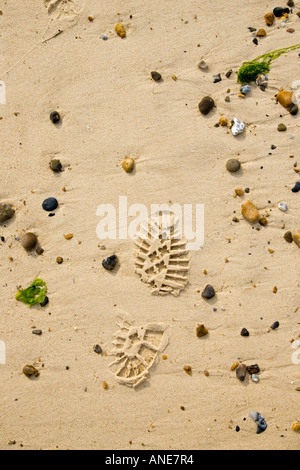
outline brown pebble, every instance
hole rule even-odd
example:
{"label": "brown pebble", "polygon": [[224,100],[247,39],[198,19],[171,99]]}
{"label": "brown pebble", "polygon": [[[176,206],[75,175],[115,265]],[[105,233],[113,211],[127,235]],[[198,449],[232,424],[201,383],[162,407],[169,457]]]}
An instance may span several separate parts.
{"label": "brown pebble", "polygon": [[72,239],[74,235],[72,234],[66,234],[68,235],[64,235],[64,238],[67,240],[71,240]]}
{"label": "brown pebble", "polygon": [[247,366],[243,364],[239,364],[239,365],[236,370],[236,376],[242,383],[245,380],[247,372]]}
{"label": "brown pebble", "polygon": [[292,236],[293,240],[300,249],[300,230],[299,230],[295,232],[295,234],[294,232]]}
{"label": "brown pebble", "polygon": [[264,15],[265,21],[267,25],[268,26],[272,26],[275,20],[275,15],[271,12],[269,13],[268,13]]}
{"label": "brown pebble", "polygon": [[262,218],[260,218],[259,221],[260,225],[265,226],[269,225],[268,224],[268,220],[264,217]]}
{"label": "brown pebble", "polygon": [[236,195],[240,197],[244,195],[244,190],[241,188],[236,188],[235,191]]}
{"label": "brown pebble", "polygon": [[199,104],[199,109],[201,113],[201,114],[206,115],[212,110],[215,105],[215,103],[213,99],[211,97],[207,96],[203,98]]}
{"label": "brown pebble", "polygon": [[108,385],[106,381],[103,381],[102,386],[104,390],[108,389]]}
{"label": "brown pebble", "polygon": [[205,370],[204,371],[204,375],[207,377],[211,376],[210,375],[209,371]]}
{"label": "brown pebble", "polygon": [[184,371],[189,375],[193,374],[192,373],[192,369],[191,366],[187,365],[185,366],[184,367]]}
{"label": "brown pebble", "polygon": [[294,33],[295,31],[295,29],[293,28],[288,28],[286,31],[289,33]]}
{"label": "brown pebble", "polygon": [[259,219],[259,213],[256,207],[252,202],[248,200],[242,206],[241,210],[243,217],[247,220],[252,223],[256,223]]}
{"label": "brown pebble", "polygon": [[38,370],[34,367],[31,365],[25,365],[23,369],[23,374],[27,377],[37,377],[39,374]]}
{"label": "brown pebble", "polygon": [[133,171],[134,167],[134,159],[129,157],[128,157],[123,161],[122,166],[125,171],[125,172],[130,173]]}
{"label": "brown pebble", "polygon": [[59,264],[62,264],[64,260],[63,259],[62,257],[57,257],[56,261],[58,265]]}
{"label": "brown pebble", "polygon": [[288,108],[293,105],[293,93],[288,91],[282,90],[276,95],[277,102],[278,101],[283,107]]}
{"label": "brown pebble", "polygon": [[116,33],[122,38],[125,38],[126,36],[126,32],[124,27],[122,23],[120,22],[116,24],[115,29]]}
{"label": "brown pebble", "polygon": [[264,37],[266,36],[266,32],[265,29],[262,28],[258,30],[256,36],[259,37]]}
{"label": "brown pebble", "polygon": [[248,366],[247,369],[248,373],[251,375],[260,373],[260,369],[258,365],[256,364],[254,365]]}
{"label": "brown pebble", "polygon": [[36,246],[38,241],[36,235],[30,232],[27,232],[22,238],[21,244],[25,250],[29,251],[33,250]]}
{"label": "brown pebble", "polygon": [[198,325],[196,329],[196,336],[199,338],[207,336],[209,333],[206,327],[202,324],[203,325]]}
{"label": "brown pebble", "polygon": [[231,371],[235,371],[239,365],[239,363],[238,362],[234,363],[231,367]]}
{"label": "brown pebble", "polygon": [[221,117],[219,121],[219,123],[222,127],[226,127],[228,124],[228,122],[227,118],[223,117]]}
{"label": "brown pebble", "polygon": [[300,432],[300,423],[298,422],[299,423],[294,423],[292,427],[293,431],[296,432]]}

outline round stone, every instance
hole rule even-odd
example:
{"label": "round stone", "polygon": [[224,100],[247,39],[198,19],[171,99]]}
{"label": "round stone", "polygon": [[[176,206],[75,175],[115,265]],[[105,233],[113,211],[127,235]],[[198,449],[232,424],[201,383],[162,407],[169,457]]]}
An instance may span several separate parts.
{"label": "round stone", "polygon": [[115,267],[117,263],[117,256],[115,255],[113,255],[103,260],[102,265],[106,270],[112,271]]}
{"label": "round stone", "polygon": [[287,129],[286,125],[282,123],[278,125],[278,131],[281,132],[285,132]]}
{"label": "round stone", "polygon": [[213,99],[211,97],[207,96],[203,98],[199,104],[199,109],[201,113],[201,114],[206,115],[212,110],[215,105],[215,103]]}
{"label": "round stone", "polygon": [[249,331],[245,328],[243,328],[241,332],[241,336],[245,337],[249,337],[250,335]]}
{"label": "round stone", "polygon": [[6,204],[0,203],[0,223],[3,223],[10,219],[14,216],[15,212],[10,205]]}
{"label": "round stone", "polygon": [[158,72],[154,71],[152,73],[151,71],[151,76],[153,80],[158,82],[159,81],[162,79],[162,75]]}
{"label": "round stone", "polygon": [[285,202],[281,202],[278,204],[278,208],[282,211],[284,212],[287,211],[288,207],[286,203]]}
{"label": "round stone", "polygon": [[122,166],[125,171],[125,172],[130,173],[133,171],[134,167],[134,159],[129,157],[128,157],[123,161]]}
{"label": "round stone", "polygon": [[231,159],[227,161],[226,167],[229,172],[234,173],[240,170],[241,166],[240,162],[236,159]]}
{"label": "round stone", "polygon": [[55,172],[61,172],[62,168],[62,164],[61,164],[60,160],[56,159],[52,159],[54,160],[51,160],[50,165],[51,170]]}
{"label": "round stone", "polygon": [[275,17],[279,18],[283,16],[284,12],[284,8],[280,7],[276,7],[275,9],[274,7],[273,13]]}
{"label": "round stone", "polygon": [[283,237],[286,241],[286,242],[291,243],[293,242],[293,236],[291,231],[289,231],[285,233]]}
{"label": "round stone", "polygon": [[57,257],[56,261],[58,265],[59,264],[62,264],[64,260],[63,259],[62,257]]}
{"label": "round stone", "polygon": [[33,250],[36,246],[38,241],[36,236],[34,233],[28,232],[23,237],[21,243],[24,249],[28,251],[29,251]]}
{"label": "round stone", "polygon": [[207,285],[201,295],[204,299],[208,300],[214,297],[215,295],[215,290],[213,286],[211,285]]}
{"label": "round stone", "polygon": [[206,62],[203,60],[202,59],[198,65],[198,67],[202,70],[207,70],[208,66]]}
{"label": "round stone", "polygon": [[42,205],[43,209],[48,212],[51,212],[57,209],[58,205],[58,201],[53,197],[52,197],[45,199]]}
{"label": "round stone", "polygon": [[38,370],[34,367],[31,365],[25,365],[23,369],[23,374],[27,377],[37,377],[39,374]]}
{"label": "round stone", "polygon": [[60,114],[56,111],[55,111],[50,114],[50,119],[53,124],[56,124],[60,121],[61,117],[60,119]]}
{"label": "round stone", "polygon": [[274,330],[278,329],[280,325],[278,321],[274,322],[271,326],[271,329]]}

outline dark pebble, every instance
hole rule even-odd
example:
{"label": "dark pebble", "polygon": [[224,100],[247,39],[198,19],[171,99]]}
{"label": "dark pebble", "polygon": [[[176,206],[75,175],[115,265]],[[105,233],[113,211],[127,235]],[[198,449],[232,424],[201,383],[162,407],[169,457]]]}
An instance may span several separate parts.
{"label": "dark pebble", "polygon": [[203,298],[208,300],[214,297],[215,295],[215,290],[213,286],[211,285],[207,285],[201,295],[202,295]]}
{"label": "dark pebble", "polygon": [[117,256],[115,255],[113,255],[103,260],[102,265],[105,269],[110,270],[110,271],[114,269],[117,263]]}
{"label": "dark pebble", "polygon": [[23,374],[27,377],[37,377],[39,374],[38,370],[33,366],[29,365],[25,365],[23,369]]}
{"label": "dark pebble", "polygon": [[59,113],[56,111],[55,111],[50,114],[50,119],[53,124],[57,124],[60,120],[61,119]]}
{"label": "dark pebble", "polygon": [[39,336],[41,336],[42,335],[42,331],[40,330],[34,330],[33,329],[32,334]]}
{"label": "dark pebble", "polygon": [[236,432],[240,432],[240,427],[238,426],[236,426]]}
{"label": "dark pebble", "polygon": [[243,328],[241,332],[241,336],[245,337],[249,337],[250,335],[249,331],[245,328]]}
{"label": "dark pebble", "polygon": [[10,205],[1,203],[0,206],[0,223],[6,222],[6,221],[10,219],[14,216],[15,212],[11,206]]}
{"label": "dark pebble", "polygon": [[199,104],[199,109],[201,113],[201,114],[206,115],[212,110],[215,105],[214,101],[211,97],[207,96],[203,98]]}
{"label": "dark pebble", "polygon": [[236,370],[236,377],[242,382],[244,382],[245,379],[247,374],[247,366],[243,364],[240,364]]}
{"label": "dark pebble", "polygon": [[275,16],[275,17],[279,18],[283,16],[284,12],[284,9],[281,7],[276,7],[275,9],[274,7],[273,13]]}
{"label": "dark pebble", "polygon": [[296,116],[298,113],[299,109],[297,104],[293,104],[289,109],[290,114],[294,116]]}
{"label": "dark pebble", "polygon": [[101,347],[99,346],[101,345],[96,345],[94,348],[94,352],[99,355],[103,354],[103,351]]}
{"label": "dark pebble", "polygon": [[257,29],[253,27],[248,27],[248,28],[250,32],[254,32],[258,30]]}
{"label": "dark pebble", "polygon": [[230,70],[226,72],[226,78],[228,78],[228,80],[231,76],[233,72],[233,71],[231,68]]}
{"label": "dark pebble", "polygon": [[58,201],[54,198],[52,197],[50,197],[43,202],[42,206],[45,211],[50,212],[56,209],[57,209],[58,205]]}
{"label": "dark pebble", "polygon": [[260,369],[258,365],[256,364],[254,365],[249,366],[248,365],[247,370],[250,375],[257,374],[260,372]]}
{"label": "dark pebble", "polygon": [[240,170],[241,166],[240,162],[236,159],[231,159],[227,161],[226,167],[229,172],[234,173]]}
{"label": "dark pebble", "polygon": [[38,255],[42,255],[44,253],[44,249],[43,249],[39,246],[38,248],[37,246],[36,252]]}
{"label": "dark pebble", "polygon": [[274,145],[272,145],[271,148],[273,150],[275,150],[277,147]]}
{"label": "dark pebble", "polygon": [[257,45],[258,45],[258,39],[256,38],[254,38],[253,41],[254,44]]}
{"label": "dark pebble", "polygon": [[22,238],[21,244],[26,251],[30,251],[34,249],[36,247],[38,240],[35,234],[28,232]]}
{"label": "dark pebble", "polygon": [[50,167],[53,172],[61,172],[62,170],[62,165],[60,161],[61,160],[56,159],[52,159],[50,163]]}
{"label": "dark pebble", "polygon": [[289,243],[293,243],[293,239],[292,232],[289,231],[284,234],[284,239]]}
{"label": "dark pebble", "polygon": [[154,71],[152,73],[151,71],[151,76],[153,80],[158,82],[159,81],[162,79],[162,75],[158,72]]}
{"label": "dark pebble", "polygon": [[41,303],[40,304],[41,307],[45,307],[49,302],[49,298],[46,296],[43,302]]}
{"label": "dark pebble", "polygon": [[297,182],[292,190],[293,193],[296,193],[300,191],[300,182]]}
{"label": "dark pebble", "polygon": [[278,321],[274,322],[271,326],[271,329],[274,330],[278,329],[280,325]]}
{"label": "dark pebble", "polygon": [[217,83],[221,81],[222,81],[221,74],[216,74],[218,75],[214,75],[213,78],[213,83]]}

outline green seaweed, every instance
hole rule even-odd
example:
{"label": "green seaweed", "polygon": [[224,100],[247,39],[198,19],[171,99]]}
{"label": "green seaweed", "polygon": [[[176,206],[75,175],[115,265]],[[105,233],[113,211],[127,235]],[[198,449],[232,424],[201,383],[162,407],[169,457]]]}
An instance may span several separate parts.
{"label": "green seaweed", "polygon": [[19,290],[17,294],[16,295],[16,300],[24,302],[24,303],[30,307],[33,305],[42,303],[45,300],[47,292],[47,288],[46,284],[42,279],[36,278],[32,284],[27,288],[23,290]]}
{"label": "green seaweed", "polygon": [[252,61],[243,63],[239,70],[237,80],[241,83],[249,83],[256,80],[259,75],[267,73],[270,71],[270,66],[271,62],[279,57],[283,54],[294,50],[300,48],[300,44],[272,51],[262,55],[258,57]]}

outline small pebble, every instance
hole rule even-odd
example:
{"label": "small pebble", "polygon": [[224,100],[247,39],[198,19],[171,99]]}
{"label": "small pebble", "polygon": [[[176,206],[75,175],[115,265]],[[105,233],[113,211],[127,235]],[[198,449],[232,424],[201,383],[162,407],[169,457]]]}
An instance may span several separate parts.
{"label": "small pebble", "polygon": [[97,344],[94,348],[94,352],[99,355],[102,355],[103,353],[103,351],[100,345]]}
{"label": "small pebble", "polygon": [[227,76],[225,77],[229,79],[231,76],[233,72],[233,70],[231,69],[228,71],[227,71],[225,75]]}
{"label": "small pebble", "polygon": [[298,247],[300,247],[300,230],[296,231],[294,234],[293,232],[292,238],[293,236],[293,241],[295,242]]}
{"label": "small pebble", "polygon": [[241,332],[241,336],[245,337],[249,337],[250,335],[249,331],[245,328],[243,328]]}
{"label": "small pebble", "polygon": [[15,213],[14,209],[9,205],[7,204],[0,203],[0,223],[3,223],[12,218],[14,218],[13,217]]}
{"label": "small pebble", "polygon": [[260,373],[260,369],[258,365],[256,364],[249,366],[247,368],[248,373],[251,375]]}
{"label": "small pebble", "polygon": [[201,295],[204,299],[208,300],[214,297],[215,295],[215,290],[213,286],[211,285],[207,285]]}
{"label": "small pebble", "polygon": [[236,118],[233,119],[233,124],[231,130],[233,135],[236,136],[243,133],[245,129],[245,125],[243,122]]}
{"label": "small pebble", "polygon": [[259,219],[259,224],[263,226],[267,226],[268,225],[268,221],[267,218],[263,217]]}
{"label": "small pebble", "polygon": [[292,427],[293,431],[296,432],[300,432],[300,423],[298,422],[299,423],[294,423]]}
{"label": "small pebble", "polygon": [[134,167],[134,159],[129,157],[128,157],[123,161],[122,166],[125,171],[125,172],[130,173],[133,171]]}
{"label": "small pebble", "polygon": [[248,200],[242,206],[241,212],[242,212],[243,217],[247,220],[252,223],[254,223],[258,222],[259,218],[259,213],[256,207],[252,202]]}
{"label": "small pebble", "polygon": [[283,16],[284,12],[284,8],[280,7],[276,7],[275,9],[274,7],[273,13],[275,17],[280,18]]}
{"label": "small pebble", "polygon": [[253,27],[248,27],[248,28],[250,32],[254,32],[258,30],[257,29]]}
{"label": "small pebble", "polygon": [[256,424],[257,422],[257,434],[260,434],[266,430],[268,426],[264,418],[257,412],[253,411],[249,413],[249,418],[253,420]]}
{"label": "small pebble", "polygon": [[53,124],[57,124],[61,119],[60,114],[56,111],[55,111],[50,114],[50,119]]}
{"label": "small pebble", "polygon": [[42,330],[34,330],[33,329],[32,334],[39,336],[43,335],[42,334]]}
{"label": "small pebble", "polygon": [[279,132],[285,132],[287,129],[286,125],[282,123],[280,124],[279,124],[277,129],[278,129]]}
{"label": "small pebble", "polygon": [[58,201],[53,197],[52,197],[45,199],[42,205],[43,209],[48,212],[51,212],[57,209],[58,205]]}
{"label": "small pebble", "polygon": [[229,172],[234,173],[240,170],[241,166],[240,162],[236,159],[231,159],[227,161],[226,167]]}
{"label": "small pebble", "polygon": [[284,234],[284,238],[288,243],[292,243],[293,241],[293,237],[292,232],[289,231]]}
{"label": "small pebble", "polygon": [[297,104],[293,104],[289,109],[290,114],[294,116],[296,116],[298,113],[299,109]]}
{"label": "small pebble", "polygon": [[52,159],[50,163],[50,167],[53,172],[61,172],[62,170],[62,165],[60,161],[61,160],[56,159]]}
{"label": "small pebble", "polygon": [[120,22],[116,24],[115,29],[116,33],[122,38],[125,38],[126,36],[126,32],[124,27],[122,23]]}
{"label": "small pebble", "polygon": [[40,304],[41,307],[45,307],[49,302],[49,298],[46,296],[43,302],[41,303]]}
{"label": "small pebble", "polygon": [[207,63],[203,60],[201,60],[198,65],[198,67],[202,70],[207,70],[208,68],[208,67]]}
{"label": "small pebble", "polygon": [[62,257],[57,257],[56,262],[56,263],[60,265],[61,264],[62,264],[64,260],[63,259]]}
{"label": "small pebble", "polygon": [[278,329],[280,325],[278,321],[277,321],[273,323],[270,328],[273,330],[274,330]]}
{"label": "small pebble", "polygon": [[236,370],[236,377],[242,382],[244,382],[245,379],[247,374],[247,366],[243,364],[239,364],[239,365]]}
{"label": "small pebble", "polygon": [[196,335],[199,339],[200,338],[207,336],[209,333],[206,327],[202,324],[203,325],[198,325],[196,329]]}
{"label": "small pebble", "polygon": [[31,365],[25,365],[23,369],[23,374],[27,377],[37,377],[39,374],[38,370],[34,367]]}
{"label": "small pebble", "polygon": [[254,374],[252,374],[251,378],[253,382],[258,383],[259,383],[259,379],[258,375]]}
{"label": "small pebble", "polygon": [[293,188],[292,191],[294,193],[298,193],[300,190],[300,182],[297,182]]}
{"label": "small pebble", "polygon": [[251,89],[250,85],[246,85],[242,86],[240,90],[243,95],[247,95],[251,90]]}
{"label": "small pebble", "polygon": [[228,122],[227,118],[223,117],[221,117],[219,121],[219,123],[222,127],[226,127],[228,124]]}
{"label": "small pebble", "polygon": [[255,39],[254,37],[253,42],[255,45],[258,45],[258,41],[256,37]]}
{"label": "small pebble", "polygon": [[272,26],[275,20],[275,17],[273,13],[272,12],[270,13],[265,14],[265,16],[264,16],[267,26]]}
{"label": "small pebble", "polygon": [[289,91],[281,90],[276,96],[277,101],[285,108],[289,108],[294,104],[293,101],[293,93]]}
{"label": "small pebble", "polygon": [[113,256],[107,257],[107,258],[103,260],[102,265],[106,270],[112,271],[115,267],[117,263],[117,256],[115,255],[111,255]]}
{"label": "small pebble", "polygon": [[158,72],[154,71],[152,73],[151,71],[151,76],[153,80],[157,82],[161,80],[162,79],[162,75]]}
{"label": "small pebble", "polygon": [[184,366],[184,371],[189,375],[193,374],[192,373],[192,369],[191,366],[187,365],[188,366]]}
{"label": "small pebble", "polygon": [[218,82],[222,81],[222,79],[221,74],[216,74],[218,75],[214,75],[213,78],[213,83],[218,83]]}
{"label": "small pebble", "polygon": [[257,33],[257,37],[264,37],[266,36],[266,32],[265,29],[262,28],[258,30]]}
{"label": "small pebble", "polygon": [[282,211],[284,212],[287,211],[288,207],[286,203],[285,202],[281,202],[278,204],[278,208]]}
{"label": "small pebble", "polygon": [[28,232],[22,238],[21,244],[26,251],[30,251],[34,249],[36,247],[38,240],[35,234]]}
{"label": "small pebble", "polygon": [[207,96],[203,98],[199,104],[199,109],[201,113],[201,114],[206,115],[212,110],[215,105],[215,103],[213,99],[211,97]]}

